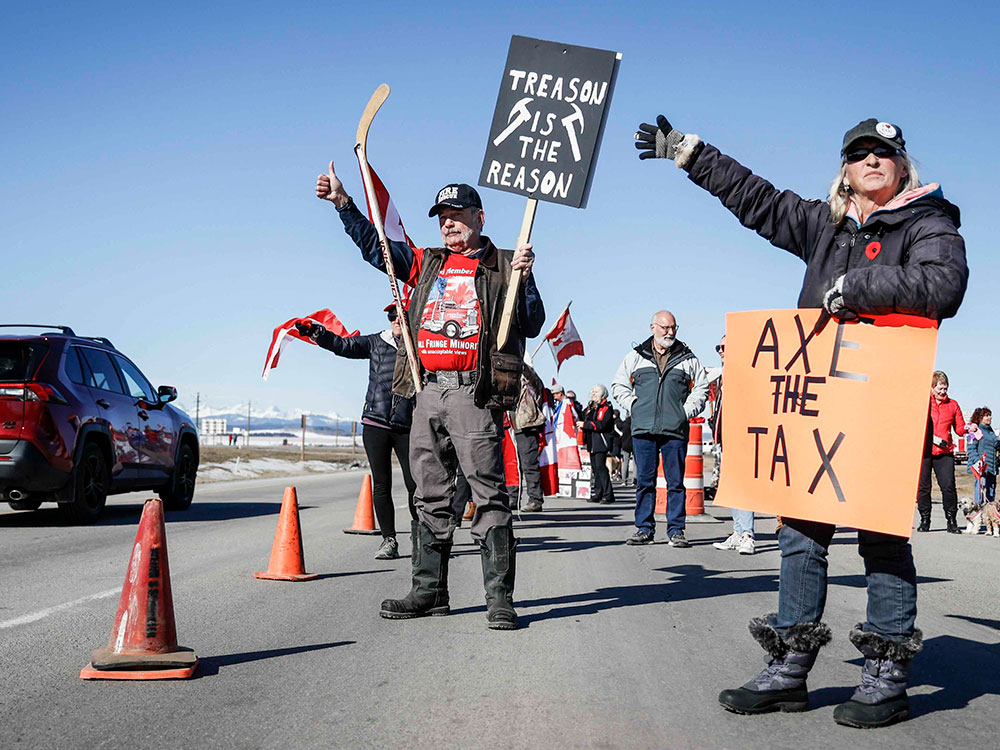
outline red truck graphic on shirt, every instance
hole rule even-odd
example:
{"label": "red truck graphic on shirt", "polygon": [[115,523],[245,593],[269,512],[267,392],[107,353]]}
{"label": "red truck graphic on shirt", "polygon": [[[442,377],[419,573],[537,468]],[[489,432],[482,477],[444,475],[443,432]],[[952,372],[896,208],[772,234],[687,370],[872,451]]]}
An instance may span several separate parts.
{"label": "red truck graphic on shirt", "polygon": [[462,306],[449,299],[440,297],[428,302],[425,306],[420,328],[436,333],[442,333],[452,339],[461,339],[478,334],[478,318],[475,301]]}

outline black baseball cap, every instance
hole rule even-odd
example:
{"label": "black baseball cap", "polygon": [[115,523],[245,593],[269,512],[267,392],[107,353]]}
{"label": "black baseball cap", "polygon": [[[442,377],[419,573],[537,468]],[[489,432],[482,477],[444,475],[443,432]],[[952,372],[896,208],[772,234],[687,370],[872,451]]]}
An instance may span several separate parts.
{"label": "black baseball cap", "polygon": [[446,208],[473,208],[482,209],[482,203],[479,194],[472,186],[462,183],[455,183],[444,186],[437,194],[435,204],[430,210],[428,216],[433,218]]}
{"label": "black baseball cap", "polygon": [[842,150],[843,155],[856,140],[868,138],[876,140],[900,151],[905,153],[905,142],[903,138],[901,129],[896,125],[872,118],[863,121],[848,131],[844,136]]}

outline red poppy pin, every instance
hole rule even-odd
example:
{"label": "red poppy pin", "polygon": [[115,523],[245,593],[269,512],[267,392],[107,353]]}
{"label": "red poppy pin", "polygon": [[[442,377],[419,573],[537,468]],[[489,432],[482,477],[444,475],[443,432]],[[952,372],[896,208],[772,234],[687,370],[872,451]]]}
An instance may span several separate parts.
{"label": "red poppy pin", "polygon": [[869,260],[873,260],[877,257],[880,252],[882,248],[881,243],[877,241],[873,241],[866,246],[865,251],[866,256]]}

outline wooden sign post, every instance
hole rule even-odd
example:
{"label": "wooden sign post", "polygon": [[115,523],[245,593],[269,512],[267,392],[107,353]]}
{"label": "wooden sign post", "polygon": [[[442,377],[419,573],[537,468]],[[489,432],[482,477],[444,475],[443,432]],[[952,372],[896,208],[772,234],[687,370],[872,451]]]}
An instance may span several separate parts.
{"label": "wooden sign post", "polygon": [[[478,185],[525,195],[528,200],[517,245],[529,242],[538,200],[585,208],[620,61],[621,53],[516,36],[512,36]],[[520,271],[514,271],[505,297],[500,329],[497,333],[497,347],[502,348],[507,340],[521,277]]]}

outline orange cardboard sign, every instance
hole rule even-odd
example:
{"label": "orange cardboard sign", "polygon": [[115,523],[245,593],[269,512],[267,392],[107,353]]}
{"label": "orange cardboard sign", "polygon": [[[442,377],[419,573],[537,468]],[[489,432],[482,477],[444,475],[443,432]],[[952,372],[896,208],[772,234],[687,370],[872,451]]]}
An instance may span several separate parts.
{"label": "orange cardboard sign", "polygon": [[936,321],[904,315],[874,316],[851,322],[839,322],[814,309],[733,312],[726,315],[726,356],[724,368],[723,458],[716,504],[910,537],[927,421],[929,392],[937,341]]}

